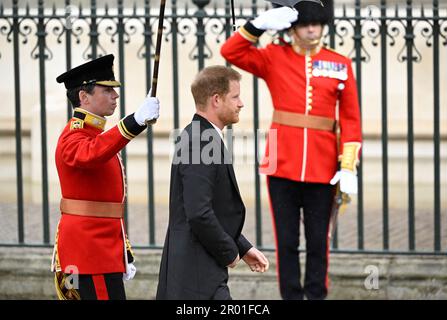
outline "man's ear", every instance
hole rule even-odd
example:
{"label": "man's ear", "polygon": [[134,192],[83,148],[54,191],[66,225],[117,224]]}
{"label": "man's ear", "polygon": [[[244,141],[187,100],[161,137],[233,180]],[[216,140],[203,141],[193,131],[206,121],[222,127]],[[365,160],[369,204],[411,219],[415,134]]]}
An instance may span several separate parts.
{"label": "man's ear", "polygon": [[218,105],[220,101],[221,98],[219,94],[215,93],[217,94],[212,95],[211,98],[211,105],[214,107]]}
{"label": "man's ear", "polygon": [[80,104],[83,105],[87,105],[89,103],[89,99],[88,94],[86,91],[82,90],[79,91],[79,96]]}

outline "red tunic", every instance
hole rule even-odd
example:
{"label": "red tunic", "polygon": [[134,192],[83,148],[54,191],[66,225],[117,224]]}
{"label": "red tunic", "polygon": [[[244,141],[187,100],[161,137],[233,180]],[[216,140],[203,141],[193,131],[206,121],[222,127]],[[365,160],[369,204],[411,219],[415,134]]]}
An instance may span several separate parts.
{"label": "red tunic", "polygon": [[[350,59],[324,47],[316,54],[298,54],[289,43],[271,44],[261,49],[254,47],[252,41],[258,39],[242,27],[239,32],[234,33],[221,48],[221,54],[232,64],[265,80],[271,95],[274,109],[308,115],[319,116],[336,119],[336,104],[339,100],[339,117],[341,130],[340,149],[339,154],[343,154],[343,144],[347,142],[356,142],[361,143],[361,124],[356,83],[353,73]],[[274,157],[269,151],[269,146],[272,142],[270,133],[267,143],[265,158],[261,165],[261,172],[275,176],[303,182],[328,183],[334,175],[337,168],[337,158],[336,135],[332,132],[314,129],[294,127],[272,123],[271,129],[277,129],[276,167],[270,162]]]}
{"label": "red tunic", "polygon": [[[58,141],[55,159],[61,187],[62,198],[70,199],[109,202],[123,202],[125,195],[125,181],[123,168],[118,153],[138,132],[133,131],[126,128],[133,119],[133,115],[129,116],[121,121],[118,125],[104,132],[105,119],[87,112],[83,109],[77,108],[73,117],[64,129]],[[122,218],[104,218],[73,215],[63,213],[58,226],[57,253],[62,271],[71,270],[67,273],[94,274],[125,272],[124,247],[122,224]],[[83,115],[88,115],[84,120],[80,119],[76,116]],[[136,122],[131,124],[135,126]]]}

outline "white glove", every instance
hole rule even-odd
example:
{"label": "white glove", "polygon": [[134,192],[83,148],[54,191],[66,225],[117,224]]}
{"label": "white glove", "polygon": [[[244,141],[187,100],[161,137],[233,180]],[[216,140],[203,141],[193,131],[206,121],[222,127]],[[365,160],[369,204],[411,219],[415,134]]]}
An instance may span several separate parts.
{"label": "white glove", "polygon": [[124,280],[128,281],[133,279],[136,273],[136,269],[137,270],[134,264],[133,263],[129,263],[126,268],[126,273],[123,273],[123,280]]}
{"label": "white glove", "polygon": [[258,29],[265,30],[283,30],[291,27],[291,23],[298,19],[298,11],[289,7],[280,7],[278,8],[274,8],[263,12],[251,22],[253,26]]}
{"label": "white glove", "polygon": [[351,194],[357,194],[357,174],[349,170],[341,169],[343,170],[338,171],[331,180],[329,184],[334,185],[339,181],[340,181],[340,191],[344,193]]}
{"label": "white glove", "polygon": [[160,105],[158,98],[149,96],[151,91],[150,90],[148,94],[146,97],[143,102],[134,114],[134,117],[137,123],[141,126],[145,125],[147,120],[148,121],[158,119],[159,115],[159,111]]}

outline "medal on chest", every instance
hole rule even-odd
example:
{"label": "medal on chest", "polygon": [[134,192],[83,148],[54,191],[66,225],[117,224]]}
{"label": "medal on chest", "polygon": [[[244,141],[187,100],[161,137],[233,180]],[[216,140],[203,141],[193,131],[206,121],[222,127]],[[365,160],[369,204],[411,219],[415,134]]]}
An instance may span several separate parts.
{"label": "medal on chest", "polygon": [[333,62],[331,61],[317,60],[313,61],[312,68],[312,77],[323,77],[336,79],[344,81],[348,79],[347,70],[347,65],[343,63]]}

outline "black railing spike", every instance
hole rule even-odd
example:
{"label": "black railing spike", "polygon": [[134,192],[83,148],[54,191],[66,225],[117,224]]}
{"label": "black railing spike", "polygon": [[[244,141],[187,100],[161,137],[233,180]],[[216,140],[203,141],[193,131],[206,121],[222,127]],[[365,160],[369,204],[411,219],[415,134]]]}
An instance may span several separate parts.
{"label": "black railing spike", "polygon": [[398,5],[396,2],[395,9],[395,15],[396,19],[398,16],[398,12],[399,10]]}
{"label": "black railing spike", "polygon": [[[412,13],[413,10],[412,9],[412,0],[407,0],[406,5],[406,10],[409,9],[410,9]],[[414,14],[410,15],[413,16],[413,15]]]}
{"label": "black railing spike", "polygon": [[137,12],[137,6],[135,1],[133,4],[133,15],[135,16]]}
{"label": "black railing spike", "polygon": [[421,6],[421,17],[425,18],[425,8],[423,3]]}
{"label": "black railing spike", "polygon": [[343,7],[343,16],[346,16],[346,3],[344,3],[342,9]]}
{"label": "black railing spike", "polygon": [[82,10],[83,12],[82,2],[80,2],[79,5],[79,16],[83,16]]}
{"label": "black railing spike", "polygon": [[38,0],[38,12],[41,8],[43,13],[44,14],[45,5],[44,0]]}
{"label": "black railing spike", "polygon": [[53,16],[56,15],[56,5],[53,1],[52,10],[52,14]]}
{"label": "black railing spike", "polygon": [[25,12],[26,10],[26,15],[29,15],[30,13],[30,6],[28,1],[26,4],[26,8]]}
{"label": "black railing spike", "polygon": [[0,6],[0,15],[3,15],[3,3],[1,3]]}

